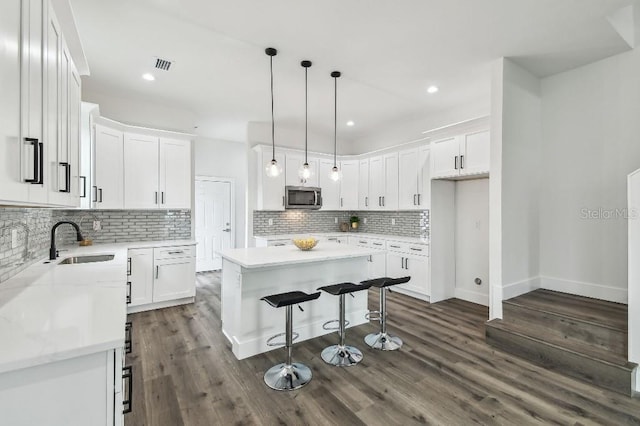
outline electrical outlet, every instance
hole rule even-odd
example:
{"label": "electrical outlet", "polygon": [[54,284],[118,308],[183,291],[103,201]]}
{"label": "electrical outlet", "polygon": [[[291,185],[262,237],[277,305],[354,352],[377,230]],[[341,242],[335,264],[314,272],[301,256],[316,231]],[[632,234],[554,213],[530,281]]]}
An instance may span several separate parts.
{"label": "electrical outlet", "polygon": [[395,218],[392,218],[391,221],[391,225],[395,225],[396,223],[396,222]]}
{"label": "electrical outlet", "polygon": [[11,247],[12,249],[17,247],[18,245],[18,230],[16,229],[12,229],[11,234]]}
{"label": "electrical outlet", "polygon": [[367,224],[367,220],[366,216],[363,220],[363,223],[366,224]]}
{"label": "electrical outlet", "polygon": [[338,219],[336,216],[334,219],[334,223],[337,224],[338,224]]}
{"label": "electrical outlet", "polygon": [[102,228],[101,223],[102,222],[98,220],[94,220],[93,223],[93,230],[96,231],[100,231]]}
{"label": "electrical outlet", "polygon": [[273,219],[271,218],[269,219],[268,220],[268,224],[269,226],[273,226]]}

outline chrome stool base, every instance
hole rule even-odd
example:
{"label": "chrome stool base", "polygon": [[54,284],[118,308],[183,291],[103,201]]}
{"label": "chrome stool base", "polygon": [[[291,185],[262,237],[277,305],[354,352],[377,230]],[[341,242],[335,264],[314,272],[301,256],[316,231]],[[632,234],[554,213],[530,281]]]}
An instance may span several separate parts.
{"label": "chrome stool base", "polygon": [[386,351],[398,350],[403,344],[402,340],[399,337],[380,332],[379,332],[370,334],[365,337],[365,343],[371,347],[371,348]]}
{"label": "chrome stool base", "polygon": [[361,351],[352,346],[346,345],[343,346],[339,345],[333,345],[324,349],[321,354],[322,359],[328,364],[341,367],[346,367],[355,365],[363,359],[363,355]]}
{"label": "chrome stool base", "polygon": [[268,387],[275,390],[282,391],[296,390],[306,385],[311,381],[312,375],[310,368],[303,364],[299,363],[294,363],[287,365],[284,363],[280,363],[270,368],[264,375],[264,381]]}

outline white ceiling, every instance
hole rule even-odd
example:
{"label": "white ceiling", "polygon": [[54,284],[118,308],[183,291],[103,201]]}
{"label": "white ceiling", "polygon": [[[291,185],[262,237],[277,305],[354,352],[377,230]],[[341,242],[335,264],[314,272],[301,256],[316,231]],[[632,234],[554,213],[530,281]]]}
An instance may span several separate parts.
{"label": "white ceiling", "polygon": [[[265,122],[270,119],[268,60],[263,48],[274,47],[280,51],[274,59],[277,125],[299,128],[304,120],[304,72],[299,63],[305,58],[314,62],[309,71],[310,130],[318,134],[333,135],[333,82],[329,74],[336,69],[344,74],[338,81],[339,135],[344,140],[361,140],[389,125],[488,98],[490,89],[490,62],[502,56],[511,57],[539,76],[554,74],[629,49],[605,18],[608,14],[635,1],[629,0],[256,0],[70,0],[92,74],[84,82],[86,89],[125,94],[132,98],[174,106],[194,112],[198,118],[198,133],[208,137],[235,140],[246,139],[246,126],[249,121]],[[142,81],[141,74],[151,71],[155,55],[175,62],[169,72],[156,71],[156,82]],[[429,96],[425,89],[432,84],[440,86],[440,92]],[[346,120],[355,120],[356,126],[347,128]]]}

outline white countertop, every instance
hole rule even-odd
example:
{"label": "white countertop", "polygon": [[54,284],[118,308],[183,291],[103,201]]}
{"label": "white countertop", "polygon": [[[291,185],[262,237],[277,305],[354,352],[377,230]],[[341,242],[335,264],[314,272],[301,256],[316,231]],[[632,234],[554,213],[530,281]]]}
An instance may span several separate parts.
{"label": "white countertop", "polygon": [[[54,262],[44,258],[10,279],[0,284],[0,334],[2,341],[0,352],[0,373],[108,350],[124,345],[124,324],[126,320],[126,286],[127,248],[159,247],[196,244],[191,240],[173,240],[132,243],[106,244],[83,247],[60,247],[60,257]],[[104,262],[64,265],[59,264],[65,257],[114,253],[114,260]]]}
{"label": "white countertop", "polygon": [[342,232],[339,231],[335,232],[321,233],[317,232],[290,234],[260,235],[254,235],[254,238],[270,241],[275,240],[289,240],[306,236],[323,237],[331,236],[373,238],[383,239],[393,241],[421,244],[429,244],[429,240],[418,237],[412,237],[370,233],[356,232]]}
{"label": "white countertop", "polygon": [[275,246],[271,247],[230,249],[221,252],[222,257],[245,268],[256,268],[333,260],[349,258],[364,257],[371,255],[379,254],[381,250],[370,249],[349,245],[323,241],[320,241],[316,247],[308,251],[302,251],[293,245],[287,246]]}

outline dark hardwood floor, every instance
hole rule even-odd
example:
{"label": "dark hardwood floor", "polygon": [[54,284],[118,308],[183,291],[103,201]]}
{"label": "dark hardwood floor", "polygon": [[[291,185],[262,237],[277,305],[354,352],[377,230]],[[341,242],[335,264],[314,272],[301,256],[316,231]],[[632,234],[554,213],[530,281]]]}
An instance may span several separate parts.
{"label": "dark hardwood floor", "polygon": [[[372,323],[347,330],[347,341],[361,349],[365,355],[361,365],[342,369],[325,364],[320,357],[321,349],[336,342],[336,333],[294,345],[294,359],[309,365],[315,374],[310,385],[294,392],[278,392],[268,389],[261,379],[265,370],[284,359],[284,351],[279,349],[241,361],[236,360],[225,337],[221,334],[219,273],[198,274],[196,304],[130,315],[134,328],[134,347],[127,359],[134,369],[134,389],[133,412],[124,416],[126,426],[151,425],[303,425],[400,425],[423,424],[458,425],[481,424],[524,425],[535,424],[604,424],[609,425],[640,424],[640,399],[627,397],[551,372],[488,346],[484,340],[485,307],[454,299],[430,305],[396,293],[388,297],[389,330],[402,338],[405,344],[400,351],[382,352],[369,349],[362,341],[365,335],[378,328]],[[377,309],[377,291],[370,291],[369,304]]]}

